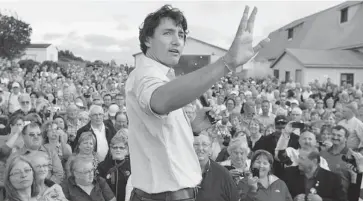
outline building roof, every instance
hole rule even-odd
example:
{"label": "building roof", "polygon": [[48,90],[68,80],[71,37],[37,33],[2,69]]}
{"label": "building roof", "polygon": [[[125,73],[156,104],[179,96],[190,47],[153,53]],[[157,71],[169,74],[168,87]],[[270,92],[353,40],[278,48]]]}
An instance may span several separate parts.
{"label": "building roof", "polygon": [[27,47],[30,48],[47,48],[52,45],[50,44],[31,44]]}
{"label": "building roof", "polygon": [[[193,37],[189,36],[188,38],[187,36],[187,40],[193,40],[199,43],[201,43],[205,45],[210,46],[217,49],[224,51],[228,51],[228,50],[218,46],[214,45],[210,43],[208,43],[204,41],[197,39]],[[138,55],[143,53],[142,52],[138,52],[138,53],[133,54],[133,58],[134,57]]]}
{"label": "building roof", "polygon": [[322,50],[300,49],[287,49],[272,63],[271,68],[272,68],[278,63],[285,54],[289,55],[306,67],[323,67],[332,68],[336,67],[357,68],[363,68],[363,55],[362,53],[350,50]]}
{"label": "building roof", "polygon": [[[256,57],[256,60],[274,60],[287,48],[319,49],[346,49],[363,46],[363,1],[348,1],[301,19],[296,20],[288,24],[269,34],[270,43],[263,48]],[[352,7],[354,6],[354,9],[348,9],[348,22],[340,24],[340,12],[343,8]],[[294,28],[293,38],[288,41],[288,29]]]}

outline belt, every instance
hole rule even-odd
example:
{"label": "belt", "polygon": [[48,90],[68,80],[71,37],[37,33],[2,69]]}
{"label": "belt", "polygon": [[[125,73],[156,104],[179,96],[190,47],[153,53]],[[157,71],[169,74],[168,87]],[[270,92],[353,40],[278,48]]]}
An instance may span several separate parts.
{"label": "belt", "polygon": [[198,189],[196,188],[187,188],[176,191],[163,192],[159,193],[151,194],[145,192],[139,189],[135,188],[134,187],[134,191],[137,196],[148,199],[157,200],[165,200],[172,201],[188,199],[196,199]]}

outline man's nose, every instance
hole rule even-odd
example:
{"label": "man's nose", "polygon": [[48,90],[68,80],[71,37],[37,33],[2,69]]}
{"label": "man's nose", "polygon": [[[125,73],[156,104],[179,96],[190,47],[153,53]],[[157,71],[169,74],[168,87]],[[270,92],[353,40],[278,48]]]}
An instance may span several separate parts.
{"label": "man's nose", "polygon": [[180,46],[182,42],[182,40],[185,40],[183,38],[179,37],[178,33],[174,34],[172,38],[173,40],[172,39],[172,44],[176,46]]}

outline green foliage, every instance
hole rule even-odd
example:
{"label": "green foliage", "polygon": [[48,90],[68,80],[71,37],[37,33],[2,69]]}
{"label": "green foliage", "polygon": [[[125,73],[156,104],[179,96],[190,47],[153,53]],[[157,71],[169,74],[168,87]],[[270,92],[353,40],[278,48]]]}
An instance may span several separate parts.
{"label": "green foliage", "polygon": [[40,63],[36,61],[32,60],[28,59],[30,60],[20,60],[18,63],[20,67],[21,68],[26,70],[27,72],[32,70],[33,69],[35,65],[40,65]]}
{"label": "green foliage", "polygon": [[73,54],[74,53],[68,50],[61,50],[58,52],[58,56],[59,60],[66,61],[85,61],[80,57],[78,57]]}
{"label": "green foliage", "polygon": [[22,21],[17,19],[12,16],[8,16],[0,14],[0,58],[11,60],[21,57],[26,48],[30,43],[31,40],[30,37],[32,33],[32,29],[30,25]]}

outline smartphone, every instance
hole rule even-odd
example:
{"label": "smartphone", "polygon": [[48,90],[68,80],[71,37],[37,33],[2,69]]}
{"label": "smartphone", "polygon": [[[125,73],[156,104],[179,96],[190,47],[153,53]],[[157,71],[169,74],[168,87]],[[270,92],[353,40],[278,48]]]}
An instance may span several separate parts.
{"label": "smartphone", "polygon": [[258,179],[260,175],[258,174],[260,173],[259,169],[255,168],[254,168],[250,171],[252,172],[252,176],[254,177],[258,177]]}
{"label": "smartphone", "polygon": [[305,124],[301,122],[294,122],[291,124],[292,128],[296,128],[303,129],[305,126]]}

